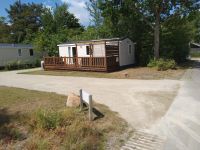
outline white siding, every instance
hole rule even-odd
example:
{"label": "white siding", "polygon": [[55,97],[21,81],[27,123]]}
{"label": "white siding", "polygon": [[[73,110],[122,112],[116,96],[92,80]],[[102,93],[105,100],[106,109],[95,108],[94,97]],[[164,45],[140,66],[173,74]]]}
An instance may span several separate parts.
{"label": "white siding", "polygon": [[87,55],[86,48],[86,46],[90,46],[88,45],[79,45],[77,46],[78,52],[78,57],[90,57],[90,55]]}
{"label": "white siding", "polygon": [[[127,38],[120,42],[119,56],[120,60],[120,66],[124,66],[134,64],[135,62],[135,45],[131,40]],[[130,44],[132,48],[131,53],[130,55],[129,50],[129,46]]]}
{"label": "white siding", "polygon": [[[33,56],[30,56],[30,53],[29,48],[0,48],[0,66],[5,66],[7,63],[17,61],[33,61],[37,58],[40,57],[40,54],[36,51],[33,50]],[[19,56],[18,51],[18,49],[21,49],[21,56]]]}
{"label": "white siding", "polygon": [[73,57],[72,48],[73,47],[75,47],[75,45],[71,45],[67,46],[60,46],[59,49],[59,56],[62,57]]}
{"label": "white siding", "polygon": [[[69,46],[65,45],[66,46],[59,46],[59,56],[64,57],[74,57],[72,55],[72,47],[75,47],[75,44],[74,46],[70,45]],[[96,44],[94,45],[93,46],[94,50],[93,52],[93,56],[96,57],[105,57],[105,45],[103,44]],[[88,45],[77,45],[78,53],[78,57],[90,57],[90,55],[87,55],[86,46],[90,46]],[[69,56],[69,53],[68,48],[71,47],[70,49],[70,53],[71,55]]]}
{"label": "white siding", "polygon": [[100,44],[96,45],[93,45],[94,50],[93,51],[93,56],[96,57],[105,57],[105,44]]}
{"label": "white siding", "polygon": [[69,57],[68,54],[68,47],[66,46],[64,47],[59,47],[59,56],[62,57]]}

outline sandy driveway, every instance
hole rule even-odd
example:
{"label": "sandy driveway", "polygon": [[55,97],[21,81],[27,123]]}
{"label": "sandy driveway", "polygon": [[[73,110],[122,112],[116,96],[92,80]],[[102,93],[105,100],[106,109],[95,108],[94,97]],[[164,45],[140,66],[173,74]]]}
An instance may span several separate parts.
{"label": "sandy driveway", "polygon": [[73,92],[78,93],[79,89],[83,89],[91,93],[96,101],[100,103],[104,104],[110,107],[110,109],[117,112],[125,119],[135,128],[145,128],[150,127],[153,123],[164,115],[166,111],[169,107],[175,95],[177,90],[181,83],[181,81],[169,80],[137,80],[115,79],[104,79],[92,78],[70,77],[48,76],[33,75],[29,75],[17,74],[16,75],[17,71],[13,71],[9,72],[0,72],[0,85],[10,86],[43,91],[54,92],[67,95],[68,93]]}

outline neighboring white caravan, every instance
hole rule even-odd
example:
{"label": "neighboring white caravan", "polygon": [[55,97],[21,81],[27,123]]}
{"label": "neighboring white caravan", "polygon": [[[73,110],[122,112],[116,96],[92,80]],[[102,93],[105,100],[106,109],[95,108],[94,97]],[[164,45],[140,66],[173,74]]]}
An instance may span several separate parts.
{"label": "neighboring white caravan", "polygon": [[28,62],[33,62],[38,58],[40,57],[40,54],[34,50],[32,45],[18,44],[4,44],[0,43],[0,67],[2,67],[11,62],[17,61]]}

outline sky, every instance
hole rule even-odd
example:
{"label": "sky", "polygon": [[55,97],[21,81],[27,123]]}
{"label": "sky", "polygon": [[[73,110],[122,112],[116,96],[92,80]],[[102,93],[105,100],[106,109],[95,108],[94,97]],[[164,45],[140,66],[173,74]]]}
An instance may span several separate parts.
{"label": "sky", "polygon": [[[69,6],[69,11],[75,15],[80,21],[80,23],[84,26],[88,26],[90,21],[89,16],[89,14],[87,10],[86,11],[86,7],[85,3],[89,0],[21,0],[22,3],[30,3],[32,2],[37,3],[41,3],[47,7],[54,7],[55,5],[55,3],[61,4],[63,3],[67,3]],[[5,9],[7,8],[8,9],[10,5],[14,3],[17,0],[0,0],[0,16],[2,16],[7,17],[7,13]]]}

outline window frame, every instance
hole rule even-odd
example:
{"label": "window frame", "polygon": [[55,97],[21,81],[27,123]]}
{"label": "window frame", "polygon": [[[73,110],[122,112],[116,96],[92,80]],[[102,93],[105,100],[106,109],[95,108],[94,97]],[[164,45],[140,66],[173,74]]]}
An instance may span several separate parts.
{"label": "window frame", "polygon": [[86,46],[86,55],[90,55],[90,46]]}
{"label": "window frame", "polygon": [[22,55],[22,49],[18,49],[18,56],[21,57]]}
{"label": "window frame", "polygon": [[30,56],[34,56],[34,52],[33,49],[29,49],[29,54]]}

